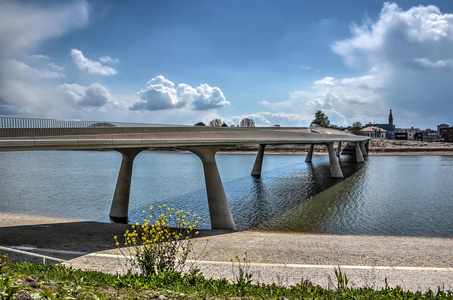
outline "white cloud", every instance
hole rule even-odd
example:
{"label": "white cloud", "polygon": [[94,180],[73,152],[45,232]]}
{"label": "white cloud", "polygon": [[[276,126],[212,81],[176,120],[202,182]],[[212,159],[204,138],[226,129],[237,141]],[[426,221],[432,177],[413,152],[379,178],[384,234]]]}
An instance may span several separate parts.
{"label": "white cloud", "polygon": [[148,82],[145,89],[140,91],[138,94],[141,100],[134,105],[131,109],[134,110],[149,110],[149,111],[184,108],[196,110],[205,110],[221,108],[230,104],[225,98],[221,90],[216,87],[211,87],[207,84],[203,84],[196,88],[194,88],[189,85],[181,83],[175,88],[175,84],[161,75],[159,75]]}
{"label": "white cloud", "polygon": [[100,62],[107,63],[118,63],[119,61],[118,59],[109,57],[110,56],[101,56],[99,59]]}
{"label": "white cloud", "polygon": [[93,83],[88,86],[84,86],[76,84],[63,84],[57,87],[55,90],[59,95],[74,107],[78,106],[79,108],[90,107],[99,108],[109,103],[115,103],[114,97],[110,93],[107,88],[98,83]]}
{"label": "white cloud", "polygon": [[97,83],[92,83],[87,89],[79,104],[85,106],[100,107],[104,105],[108,102],[113,100],[113,98],[107,89],[103,86]]}
{"label": "white cloud", "polygon": [[92,74],[98,74],[102,75],[107,76],[115,75],[117,72],[116,70],[110,67],[102,65],[99,61],[94,61],[89,59],[85,57],[81,51],[76,49],[72,49],[70,54],[73,60],[80,69],[85,70]]}
{"label": "white cloud", "polygon": [[226,100],[224,95],[221,90],[217,87],[211,87],[207,84],[203,84],[196,88],[192,88],[192,87],[186,84],[179,84],[177,88],[177,92],[183,103],[190,103],[192,108],[196,110],[204,110],[220,108],[231,104]]}
{"label": "white cloud", "polygon": [[13,59],[11,59],[4,63],[4,67],[9,70],[9,78],[18,78],[34,80],[42,79],[57,78],[64,78],[65,74],[61,72],[61,69],[55,69],[56,65],[54,66],[50,66],[50,69],[44,68],[39,69],[37,68],[33,68],[27,64],[23,62]]}
{"label": "white cloud", "polygon": [[58,72],[62,72],[66,69],[63,67],[59,66],[52,62],[50,63],[48,63],[47,66],[51,69]]}

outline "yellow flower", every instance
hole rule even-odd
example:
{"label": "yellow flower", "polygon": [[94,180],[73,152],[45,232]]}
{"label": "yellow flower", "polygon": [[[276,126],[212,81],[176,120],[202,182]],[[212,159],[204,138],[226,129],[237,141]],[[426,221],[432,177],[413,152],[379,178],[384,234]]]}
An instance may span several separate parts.
{"label": "yellow flower", "polygon": [[145,213],[145,210],[142,210],[142,213]]}

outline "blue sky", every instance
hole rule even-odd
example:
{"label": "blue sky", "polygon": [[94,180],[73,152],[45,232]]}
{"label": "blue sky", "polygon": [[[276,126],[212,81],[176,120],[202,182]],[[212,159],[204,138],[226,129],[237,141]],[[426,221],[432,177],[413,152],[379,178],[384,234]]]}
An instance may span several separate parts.
{"label": "blue sky", "polygon": [[356,121],[385,123],[391,108],[397,127],[433,128],[440,123],[453,123],[453,1],[405,1],[391,2],[352,0],[339,1],[307,0],[261,1],[243,0],[214,1],[192,0],[142,1],[3,1],[0,5],[0,115],[142,122],[170,124],[188,124],[220,118],[230,124],[238,124],[243,117],[253,118],[258,125],[308,126],[317,110],[324,111],[334,125],[347,126]]}

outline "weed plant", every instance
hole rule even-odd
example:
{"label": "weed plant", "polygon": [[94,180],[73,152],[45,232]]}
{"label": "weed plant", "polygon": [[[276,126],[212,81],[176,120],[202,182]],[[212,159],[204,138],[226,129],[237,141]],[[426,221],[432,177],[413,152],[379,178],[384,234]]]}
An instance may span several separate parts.
{"label": "weed plant", "polygon": [[187,267],[186,262],[193,249],[193,238],[200,233],[196,230],[200,217],[181,210],[175,211],[175,208],[169,208],[165,204],[157,207],[157,213],[151,205],[148,213],[142,211],[144,218],[143,224],[136,223],[132,227],[131,231],[127,230],[124,235],[124,241],[122,242],[126,248],[122,249],[119,239],[115,236],[117,246],[118,250],[117,254],[122,254],[124,262],[119,261],[118,263],[126,268],[127,273],[133,273],[139,270],[146,276],[151,276],[164,274],[170,272],[181,272]]}

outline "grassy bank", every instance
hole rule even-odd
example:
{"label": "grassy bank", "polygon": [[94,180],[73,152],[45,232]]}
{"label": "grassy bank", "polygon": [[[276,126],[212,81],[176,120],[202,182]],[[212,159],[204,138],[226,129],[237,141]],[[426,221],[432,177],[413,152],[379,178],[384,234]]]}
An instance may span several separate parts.
{"label": "grassy bank", "polygon": [[34,265],[30,263],[13,263],[4,261],[0,267],[0,299],[7,299],[166,299],[248,299],[252,298],[267,299],[408,299],[453,299],[453,293],[449,291],[428,291],[424,293],[405,291],[399,287],[374,290],[367,288],[349,288],[347,277],[343,274],[337,272],[336,276],[337,280],[333,289],[325,289],[318,286],[314,286],[307,280],[288,288],[278,286],[274,284],[270,285],[255,283],[245,276],[236,279],[236,283],[230,283],[226,279],[216,280],[208,280],[201,274],[194,272],[185,276],[178,273],[167,273],[163,275],[150,276],[124,275],[112,275],[98,272],[75,270],[64,266],[52,265]]}

